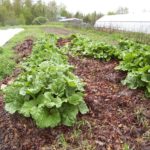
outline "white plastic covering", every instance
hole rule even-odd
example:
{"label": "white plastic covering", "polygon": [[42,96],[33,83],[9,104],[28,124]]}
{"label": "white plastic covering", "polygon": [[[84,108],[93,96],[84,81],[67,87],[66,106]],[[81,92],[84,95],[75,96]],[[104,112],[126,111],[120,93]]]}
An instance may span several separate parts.
{"label": "white plastic covering", "polygon": [[63,18],[58,21],[63,22],[71,22],[76,21],[79,22],[77,21],[81,22],[82,20],[83,19],[73,18]]}
{"label": "white plastic covering", "polygon": [[142,13],[140,14],[132,14],[116,15],[111,15],[107,16],[109,15],[104,16],[96,21],[95,25],[93,25],[97,28],[110,28],[115,29],[128,31],[139,32],[150,33],[150,13]]}
{"label": "white plastic covering", "polygon": [[20,32],[24,30],[25,29],[19,28],[14,28],[16,29],[12,29],[0,30],[0,46],[2,46],[8,41],[15,35]]}

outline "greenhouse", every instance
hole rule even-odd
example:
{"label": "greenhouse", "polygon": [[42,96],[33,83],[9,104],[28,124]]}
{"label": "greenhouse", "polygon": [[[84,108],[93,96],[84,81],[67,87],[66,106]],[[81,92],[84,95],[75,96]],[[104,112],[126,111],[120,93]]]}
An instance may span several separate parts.
{"label": "greenhouse", "polygon": [[149,35],[150,31],[150,13],[141,13],[139,14],[128,14],[112,15],[108,15],[104,16],[96,21],[94,26],[96,27],[94,28],[106,28],[120,30],[126,31],[139,32],[148,33]]}

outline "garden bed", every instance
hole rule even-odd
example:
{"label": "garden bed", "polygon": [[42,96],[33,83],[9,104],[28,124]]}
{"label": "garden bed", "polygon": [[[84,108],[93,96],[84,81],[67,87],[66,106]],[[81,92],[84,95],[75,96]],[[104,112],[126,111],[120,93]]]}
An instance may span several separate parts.
{"label": "garden bed", "polygon": [[107,62],[97,60],[83,57],[75,57],[69,56],[69,63],[76,67],[74,73],[82,79],[85,83],[85,100],[90,110],[88,114],[83,116],[79,115],[78,118],[79,122],[78,122],[72,127],[59,126],[59,127],[52,129],[49,128],[45,129],[41,129],[37,128],[35,124],[31,118],[26,118],[17,114],[11,115],[4,110],[3,96],[0,96],[0,149],[3,150],[11,149],[14,150],[50,150],[48,149],[66,150],[64,149],[72,150],[76,149],[81,150],[86,150],[87,148],[90,150],[119,150],[124,149],[129,147],[135,150],[150,150],[149,134],[150,130],[149,127],[150,123],[149,112],[150,105],[149,100],[144,97],[144,92],[141,90],[130,90],[119,82],[126,77],[126,73],[120,71],[116,71],[114,68],[118,65],[118,60],[111,60]]}

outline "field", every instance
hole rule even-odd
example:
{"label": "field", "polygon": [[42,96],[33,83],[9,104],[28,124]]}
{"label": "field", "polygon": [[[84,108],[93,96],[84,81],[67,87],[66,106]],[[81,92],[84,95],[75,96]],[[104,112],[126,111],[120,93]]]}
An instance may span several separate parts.
{"label": "field", "polygon": [[[150,150],[150,105],[149,98],[150,92],[149,61],[150,55],[148,41],[149,35],[142,35],[143,39],[141,41],[141,35],[133,33],[129,33],[96,31],[92,29],[84,29],[66,28],[61,24],[50,24],[52,25],[34,26],[23,26],[25,31],[17,35],[0,50],[0,81],[1,90],[0,103],[0,149],[5,150],[9,149],[16,150],[101,150]],[[51,118],[46,114],[51,113]],[[41,95],[46,97],[41,99]],[[48,100],[54,103],[47,102]]]}

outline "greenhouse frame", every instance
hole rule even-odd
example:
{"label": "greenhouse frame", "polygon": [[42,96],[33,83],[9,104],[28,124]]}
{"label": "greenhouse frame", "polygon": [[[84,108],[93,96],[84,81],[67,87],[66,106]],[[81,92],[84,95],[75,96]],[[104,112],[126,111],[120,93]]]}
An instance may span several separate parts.
{"label": "greenhouse frame", "polygon": [[139,14],[128,14],[112,15],[108,15],[104,16],[96,21],[94,27],[97,28],[102,28],[113,29],[126,31],[137,32],[141,32],[150,34],[150,13],[141,13]]}

